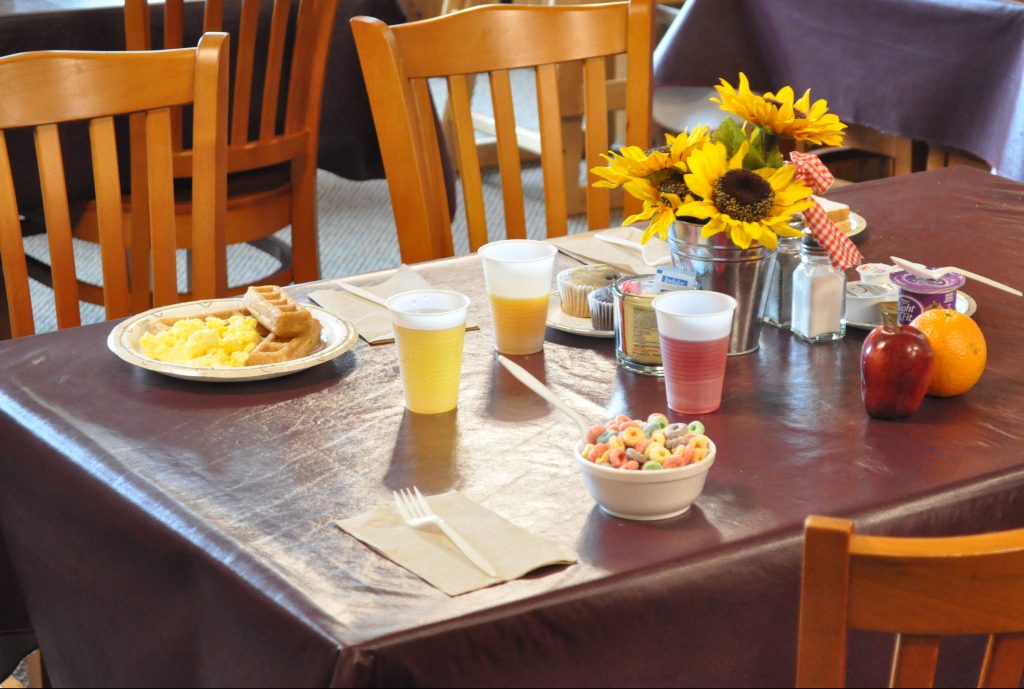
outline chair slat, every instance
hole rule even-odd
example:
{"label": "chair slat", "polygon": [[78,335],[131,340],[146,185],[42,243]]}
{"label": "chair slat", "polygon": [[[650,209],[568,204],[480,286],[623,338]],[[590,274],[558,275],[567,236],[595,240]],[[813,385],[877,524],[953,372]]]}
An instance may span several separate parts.
{"label": "chair slat", "polygon": [[[653,65],[651,59],[628,59],[626,81],[632,87],[627,90],[626,117],[626,135],[628,143],[646,148],[652,144],[651,127],[651,116],[653,91],[650,87],[653,75]],[[645,10],[643,3],[631,2],[629,8],[630,18],[627,41],[631,49],[631,55],[651,55],[653,51],[654,24],[653,15]],[[640,211],[642,207],[642,201],[627,193],[624,203],[624,212],[627,217]],[[646,13],[646,21],[638,21]],[[643,88],[635,87],[644,84]]]}
{"label": "chair slat", "polygon": [[844,685],[846,666],[847,610],[849,578],[848,556],[852,525],[842,520],[813,516],[806,521],[799,620],[797,676],[796,687],[839,687]]}
{"label": "chair slat", "polygon": [[979,687],[1019,687],[1024,669],[1024,634],[1004,634],[990,636],[978,684]]}
{"label": "chair slat", "polygon": [[78,293],[67,192],[62,153],[57,124],[41,125],[35,129],[35,142],[50,253],[50,261],[58,327],[63,328],[81,325]]}
{"label": "chair slat", "polygon": [[601,156],[609,147],[607,94],[606,83],[606,60],[602,58],[590,58],[584,62],[584,104],[586,123],[585,153],[587,172],[586,178],[588,182],[586,186],[588,227],[593,230],[610,226],[610,197],[607,191],[593,186],[594,179],[588,170],[605,164]]}
{"label": "chair slat", "polygon": [[430,211],[433,215],[433,222],[440,232],[439,240],[443,256],[454,256],[453,241],[451,235],[449,210],[443,170],[440,155],[440,143],[438,138],[436,117],[427,81],[422,79],[413,81],[413,87],[418,113],[418,121],[421,139],[426,151],[430,151],[426,163],[427,183],[431,193],[439,202],[431,206]]}
{"label": "chair slat", "polygon": [[558,79],[555,65],[547,64],[536,67],[539,127],[542,145],[541,158],[545,189],[545,204],[547,231],[548,237],[561,236],[567,234],[568,222],[566,199],[566,186],[559,101]]}
{"label": "chair slat", "polygon": [[[486,214],[482,186],[482,179],[472,120],[471,99],[467,77],[460,75],[448,77],[449,100],[456,139],[461,180],[468,228],[469,248],[473,253],[488,241]],[[468,78],[475,80],[475,75]]]}
{"label": "chair slat", "polygon": [[268,139],[276,133],[278,105],[283,66],[283,57],[291,5],[291,0],[279,0],[275,4],[272,17],[267,59],[264,81],[263,96],[260,121],[260,139]]}
{"label": "chair slat", "polygon": [[224,5],[223,0],[207,0],[205,4],[204,13],[204,23],[203,21],[204,32],[219,31],[223,31],[223,13]]}
{"label": "chair slat", "polygon": [[237,47],[236,59],[230,143],[234,145],[245,143],[248,139],[249,131],[249,116],[251,104],[251,93],[253,77],[255,52],[260,6],[260,0],[244,0],[236,43]]}
{"label": "chair slat", "polygon": [[498,156],[502,182],[505,216],[506,236],[511,239],[526,239],[525,222],[525,213],[519,156],[509,73],[507,70],[497,70],[490,73],[490,83],[498,147]]}
{"label": "chair slat", "polygon": [[35,334],[22,234],[8,150],[4,133],[0,131],[0,260],[6,289],[11,328],[11,336],[15,338]]}
{"label": "chair slat", "polygon": [[114,121],[112,117],[94,119],[90,123],[90,132],[102,266],[104,301],[107,319],[126,317],[130,312],[130,304],[122,214],[122,205]]}
{"label": "chair slat", "polygon": [[938,637],[902,634],[897,636],[894,658],[890,683],[890,687],[932,687],[938,658],[940,641]]}
{"label": "chair slat", "polygon": [[165,0],[164,19],[164,49],[184,47],[184,0]]}
{"label": "chair slat", "polygon": [[150,240],[152,252],[152,286],[154,307],[178,302],[176,258],[176,232],[173,187],[170,183],[173,168],[170,150],[171,141],[170,116],[169,109],[164,108],[147,113],[146,130],[148,152],[147,162],[150,226]]}

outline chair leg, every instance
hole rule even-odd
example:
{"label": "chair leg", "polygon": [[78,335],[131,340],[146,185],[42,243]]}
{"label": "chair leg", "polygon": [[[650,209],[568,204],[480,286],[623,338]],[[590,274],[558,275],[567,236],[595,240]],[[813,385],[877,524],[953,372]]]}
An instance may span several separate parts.
{"label": "chair leg", "polygon": [[316,153],[292,162],[292,185],[291,204],[293,280],[298,283],[318,280],[320,275],[318,259],[317,233],[316,186],[317,169],[315,165]]}
{"label": "chair leg", "polygon": [[7,294],[2,270],[0,270],[0,340],[11,339],[12,332]]}
{"label": "chair leg", "polygon": [[37,687],[52,687],[40,651],[36,650],[27,657],[26,661],[29,687],[33,689]]}

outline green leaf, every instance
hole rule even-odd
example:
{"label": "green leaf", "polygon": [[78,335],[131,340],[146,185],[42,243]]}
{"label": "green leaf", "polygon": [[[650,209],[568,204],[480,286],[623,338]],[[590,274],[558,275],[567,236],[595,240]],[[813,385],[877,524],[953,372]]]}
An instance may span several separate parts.
{"label": "green leaf", "polygon": [[784,165],[785,161],[784,157],[778,147],[776,147],[768,154],[767,166],[776,169],[781,167]]}
{"label": "green leaf", "polygon": [[759,146],[751,146],[743,160],[743,167],[748,170],[753,170],[762,168],[767,166],[767,165]]}
{"label": "green leaf", "polygon": [[722,143],[726,146],[727,152],[730,158],[735,154],[746,139],[746,136],[741,129],[731,117],[726,117],[718,127],[715,132],[715,141]]}

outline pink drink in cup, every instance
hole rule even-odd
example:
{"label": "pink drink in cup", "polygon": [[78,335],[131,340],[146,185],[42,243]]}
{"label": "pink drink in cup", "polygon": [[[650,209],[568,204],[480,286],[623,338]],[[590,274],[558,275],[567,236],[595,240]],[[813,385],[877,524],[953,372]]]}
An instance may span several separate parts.
{"label": "pink drink in cup", "polygon": [[652,303],[657,319],[668,405],[673,411],[689,414],[707,413],[717,410],[720,406],[732,321],[737,301],[728,295],[709,291],[688,290],[665,293],[655,298]]}

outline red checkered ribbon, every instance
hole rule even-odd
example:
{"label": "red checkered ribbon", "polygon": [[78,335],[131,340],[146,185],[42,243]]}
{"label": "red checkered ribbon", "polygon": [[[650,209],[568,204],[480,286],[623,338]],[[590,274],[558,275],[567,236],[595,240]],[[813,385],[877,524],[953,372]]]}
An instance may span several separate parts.
{"label": "red checkered ribbon", "polygon": [[[854,244],[829,218],[827,213],[814,201],[812,206],[803,213],[808,227],[817,241],[827,252],[834,266],[843,270],[859,265],[864,259]],[[793,151],[790,155],[790,160],[796,169],[795,176],[809,186],[815,194],[822,195],[833,185],[834,177],[816,155]]]}

